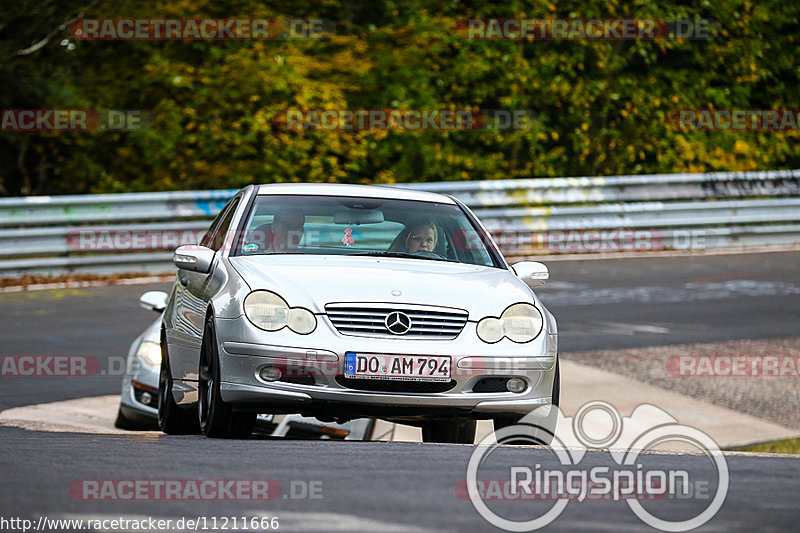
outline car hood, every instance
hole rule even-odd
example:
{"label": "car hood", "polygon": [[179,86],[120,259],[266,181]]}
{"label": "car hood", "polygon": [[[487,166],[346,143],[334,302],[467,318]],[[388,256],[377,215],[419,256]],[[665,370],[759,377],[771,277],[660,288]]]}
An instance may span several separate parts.
{"label": "car hood", "polygon": [[330,256],[270,255],[250,257],[233,257],[228,260],[253,290],[264,289],[276,292],[293,307],[305,307],[316,313],[325,313],[325,304],[337,302],[377,302],[431,305],[460,308],[469,311],[469,320],[476,320],[488,315],[497,316],[510,304],[518,302],[533,302],[535,298],[529,288],[510,271],[502,269],[448,262],[416,259]]}

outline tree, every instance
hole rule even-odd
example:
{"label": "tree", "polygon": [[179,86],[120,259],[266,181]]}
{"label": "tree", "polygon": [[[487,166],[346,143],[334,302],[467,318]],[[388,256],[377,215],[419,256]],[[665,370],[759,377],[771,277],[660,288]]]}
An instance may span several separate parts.
{"label": "tree", "polygon": [[[687,6],[674,1],[630,4],[616,0],[576,2],[442,3],[434,8],[418,0],[386,0],[356,4],[345,0],[330,0],[311,5],[279,0],[267,8],[252,0],[224,4],[207,0],[168,2],[34,2],[27,0],[7,6],[0,32],[0,77],[3,81],[2,108],[102,109],[139,109],[148,111],[153,120],[141,131],[54,132],[38,133],[0,132],[0,195],[51,194],[238,187],[252,182],[297,181],[374,183],[790,168],[799,167],[798,132],[678,131],[666,119],[676,109],[798,109],[797,28],[800,5],[772,1],[756,5],[744,0],[723,0],[712,6]],[[86,17],[200,18],[215,17],[329,19],[335,28],[325,39],[246,41],[94,41],[73,39],[63,24],[83,12]],[[710,40],[556,41],[469,40],[455,29],[459,20],[485,17],[715,19],[721,31]],[[284,131],[274,121],[286,109],[388,109],[513,109],[530,111],[530,128],[518,131]]]}

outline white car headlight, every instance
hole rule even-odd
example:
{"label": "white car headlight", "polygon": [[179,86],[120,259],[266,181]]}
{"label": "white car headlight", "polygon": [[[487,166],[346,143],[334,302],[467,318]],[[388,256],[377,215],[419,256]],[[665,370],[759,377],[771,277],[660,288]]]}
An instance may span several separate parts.
{"label": "white car headlight", "polygon": [[477,325],[477,334],[484,342],[495,343],[506,337],[517,343],[524,343],[532,341],[540,334],[543,326],[543,318],[540,312],[535,306],[525,303],[520,303],[509,306],[499,317],[487,317],[479,321]]}
{"label": "white car headlight", "polygon": [[244,305],[244,311],[246,316],[255,326],[268,331],[277,331],[287,326],[293,331],[300,334],[309,334],[316,328],[316,319],[311,311],[301,308],[290,308],[286,301],[276,294],[268,291],[254,291],[245,298]]}
{"label": "white car headlight", "polygon": [[302,308],[291,308],[289,312],[288,323],[289,328],[299,334],[307,334],[312,332],[316,327],[316,317],[309,311]]}
{"label": "white car headlight", "polygon": [[259,328],[269,331],[277,331],[288,325],[289,306],[279,295],[266,291],[257,291],[251,293],[245,298],[244,307],[245,314],[250,321]]}
{"label": "white car headlight", "polygon": [[138,346],[137,355],[144,361],[153,366],[160,366],[162,359],[161,344],[148,341],[144,341]]}
{"label": "white car headlight", "polygon": [[487,317],[478,322],[477,327],[477,335],[483,340],[488,343],[495,343],[502,339],[504,335],[500,319],[492,317]]}

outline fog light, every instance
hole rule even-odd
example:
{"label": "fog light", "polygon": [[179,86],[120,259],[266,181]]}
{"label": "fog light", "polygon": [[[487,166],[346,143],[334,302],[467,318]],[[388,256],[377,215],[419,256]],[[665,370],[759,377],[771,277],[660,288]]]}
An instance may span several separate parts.
{"label": "fog light", "polygon": [[260,370],[259,375],[262,380],[267,381],[274,381],[278,380],[282,377],[282,373],[279,369],[272,367],[265,367]]}
{"label": "fog light", "polygon": [[145,404],[146,405],[151,405],[153,398],[150,393],[144,391],[141,395],[141,403]]}
{"label": "fog light", "polygon": [[507,381],[506,386],[507,390],[514,393],[520,393],[525,390],[527,385],[524,379],[516,377],[515,378],[511,378]]}

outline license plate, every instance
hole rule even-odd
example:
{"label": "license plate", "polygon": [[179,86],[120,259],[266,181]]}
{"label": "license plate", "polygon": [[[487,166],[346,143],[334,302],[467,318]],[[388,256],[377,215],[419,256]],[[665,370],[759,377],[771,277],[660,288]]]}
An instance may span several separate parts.
{"label": "license plate", "polygon": [[371,354],[359,354],[347,351],[345,365],[345,377],[352,378],[446,382],[451,380],[451,356],[423,356],[401,355]]}

